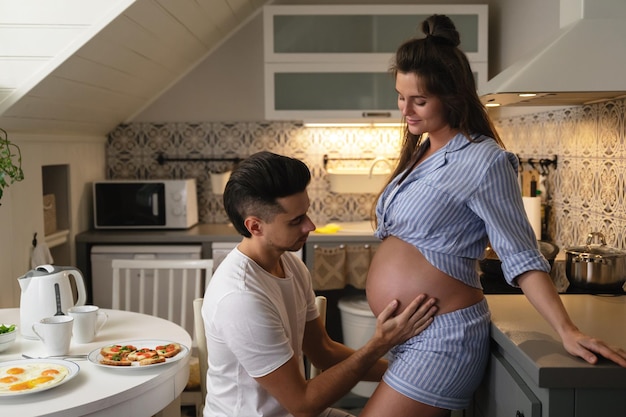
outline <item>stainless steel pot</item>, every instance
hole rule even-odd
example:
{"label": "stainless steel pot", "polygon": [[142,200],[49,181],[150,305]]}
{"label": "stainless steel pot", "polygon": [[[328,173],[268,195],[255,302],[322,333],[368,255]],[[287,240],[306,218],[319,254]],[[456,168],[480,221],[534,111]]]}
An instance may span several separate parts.
{"label": "stainless steel pot", "polygon": [[[578,287],[600,289],[615,289],[623,286],[626,281],[626,252],[615,248],[608,247],[603,234],[599,232],[588,233],[586,245],[582,246],[566,248],[566,275],[571,284]],[[594,244],[594,238],[598,238],[600,244]]]}

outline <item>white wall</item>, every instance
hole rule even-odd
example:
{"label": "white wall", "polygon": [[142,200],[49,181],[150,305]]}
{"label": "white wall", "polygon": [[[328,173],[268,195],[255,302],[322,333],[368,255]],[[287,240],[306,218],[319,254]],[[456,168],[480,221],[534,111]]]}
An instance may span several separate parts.
{"label": "white wall", "polygon": [[[173,122],[258,121],[264,119],[263,50],[263,34],[262,19],[259,14],[212,53],[192,71],[131,120],[135,122]],[[559,0],[442,0],[435,2],[431,0],[395,0],[393,4],[489,4],[489,76],[494,76],[530,51],[545,38],[559,29]],[[285,0],[272,2],[276,4],[337,4],[337,1],[325,0],[310,1],[302,0]],[[386,4],[391,2],[371,0],[343,0],[341,4]]]}
{"label": "white wall", "polygon": [[151,105],[133,119],[133,121],[168,121],[189,122],[212,121],[259,121],[264,119],[263,52],[263,29],[262,15],[259,14],[243,27],[178,83],[163,94]]}
{"label": "white wall", "polygon": [[[69,164],[70,201],[71,230],[69,238],[73,249],[74,234],[89,229],[91,216],[91,204],[89,199],[88,186],[91,181],[103,179],[105,175],[105,137],[48,136],[44,135],[13,135],[9,131],[9,139],[20,146],[22,153],[22,165],[25,176],[24,181],[12,184],[6,189],[1,201],[0,210],[0,308],[19,306],[19,296],[20,292],[17,278],[30,270],[31,241],[35,232],[40,239],[44,237],[42,189],[42,166]],[[72,248],[71,265],[75,265],[75,253]]]}
{"label": "white wall", "polygon": [[[128,7],[135,0],[56,0],[52,2],[48,0],[22,0],[18,1],[0,0],[0,38],[5,42],[0,42],[0,57],[2,64],[0,75],[0,113],[9,108],[21,94],[11,96],[15,92],[24,91],[32,87],[53,67],[57,65],[80,45],[79,39],[87,39],[92,28],[102,24],[102,19],[106,16],[112,16]],[[5,41],[11,38],[11,42]]]}

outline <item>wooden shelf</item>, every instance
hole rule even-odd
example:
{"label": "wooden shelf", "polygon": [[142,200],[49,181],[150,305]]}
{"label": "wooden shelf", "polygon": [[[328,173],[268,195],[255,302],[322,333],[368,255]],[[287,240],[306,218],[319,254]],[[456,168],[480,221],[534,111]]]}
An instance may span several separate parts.
{"label": "wooden shelf", "polygon": [[67,242],[69,234],[69,230],[60,230],[45,236],[45,241],[49,248],[52,248],[63,244]]}

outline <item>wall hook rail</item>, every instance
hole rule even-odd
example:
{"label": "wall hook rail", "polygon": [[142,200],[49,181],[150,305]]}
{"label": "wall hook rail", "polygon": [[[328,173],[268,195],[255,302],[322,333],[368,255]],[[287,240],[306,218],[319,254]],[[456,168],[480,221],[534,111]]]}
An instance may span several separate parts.
{"label": "wall hook rail", "polygon": [[518,154],[518,158],[520,165],[526,164],[530,165],[534,169],[537,165],[541,168],[542,172],[546,172],[551,167],[557,168],[558,157],[556,154],[552,159],[546,158],[521,158]]}
{"label": "wall hook rail", "polygon": [[[323,157],[323,166],[325,170],[326,170],[328,162],[331,161],[373,161],[381,157],[329,157],[326,153]],[[389,158],[384,158],[386,159],[395,161],[399,158],[391,157]]]}
{"label": "wall hook rail", "polygon": [[242,161],[242,158],[237,157],[229,158],[218,157],[212,158],[213,157],[191,158],[172,157],[168,157],[163,153],[159,153],[156,158],[157,162],[162,165],[168,162],[222,162],[233,162],[235,165]]}

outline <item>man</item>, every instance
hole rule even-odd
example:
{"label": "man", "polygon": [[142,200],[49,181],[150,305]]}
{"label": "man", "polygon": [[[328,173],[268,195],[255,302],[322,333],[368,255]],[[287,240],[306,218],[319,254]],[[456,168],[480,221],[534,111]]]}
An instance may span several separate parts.
{"label": "man", "polygon": [[[364,347],[355,351],[330,339],[316,309],[310,275],[303,262],[292,253],[303,248],[309,233],[316,228],[307,215],[310,203],[306,189],[311,179],[309,168],[299,160],[267,152],[260,152],[244,160],[232,174],[224,191],[225,209],[236,230],[243,236],[242,242],[224,260],[214,274],[206,291],[202,308],[209,354],[205,416],[245,417],[264,416],[280,417],[295,416],[350,416],[346,413],[328,407],[342,397],[360,380],[379,381],[387,366],[386,360],[379,359],[393,346],[417,334],[430,324],[436,310],[434,300],[420,294],[401,314],[394,316],[398,301],[391,302],[377,319],[375,334]],[[309,381],[304,378],[303,355],[324,372]]]}

